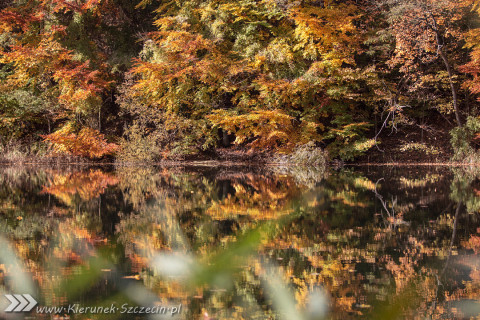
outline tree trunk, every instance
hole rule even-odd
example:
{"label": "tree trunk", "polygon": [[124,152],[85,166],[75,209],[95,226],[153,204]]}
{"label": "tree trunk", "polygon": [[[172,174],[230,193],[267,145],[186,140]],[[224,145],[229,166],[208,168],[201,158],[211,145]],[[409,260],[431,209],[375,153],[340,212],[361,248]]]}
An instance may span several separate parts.
{"label": "tree trunk", "polygon": [[98,115],[98,131],[101,132],[101,106],[99,106]]}
{"label": "tree trunk", "polygon": [[456,119],[458,126],[458,127],[462,127],[462,123],[460,118],[460,114],[458,105],[458,101],[457,94],[453,81],[453,77],[450,65],[447,58],[444,53],[442,48],[441,50],[440,48],[439,53],[444,63],[447,70],[448,75],[452,94],[454,108]]}
{"label": "tree trunk", "polygon": [[444,51],[443,50],[444,42],[442,38],[436,22],[435,16],[430,12],[428,13],[432,19],[433,23],[432,28],[435,33],[435,35],[437,46],[437,53],[442,59],[444,63],[447,70],[448,75],[451,89],[454,108],[454,110],[458,127],[462,127],[462,123],[460,117],[457,94],[453,81],[453,77],[452,70]]}

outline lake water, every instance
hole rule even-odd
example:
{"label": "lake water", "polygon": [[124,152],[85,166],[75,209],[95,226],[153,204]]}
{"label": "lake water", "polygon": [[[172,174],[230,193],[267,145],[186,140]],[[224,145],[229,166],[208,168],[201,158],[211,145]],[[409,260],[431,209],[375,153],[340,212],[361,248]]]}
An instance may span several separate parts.
{"label": "lake water", "polygon": [[[134,319],[138,318],[195,319],[467,319],[480,315],[480,171],[451,168],[383,167],[362,167],[328,171],[273,167],[191,167],[74,167],[57,169],[36,167],[0,167],[0,319]],[[29,294],[39,303],[29,312],[3,312],[12,304],[4,294]]]}

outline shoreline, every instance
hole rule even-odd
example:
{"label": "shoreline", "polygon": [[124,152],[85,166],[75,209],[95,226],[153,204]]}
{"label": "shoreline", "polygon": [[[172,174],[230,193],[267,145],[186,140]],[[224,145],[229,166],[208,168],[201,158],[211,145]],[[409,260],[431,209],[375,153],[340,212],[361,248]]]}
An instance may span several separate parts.
{"label": "shoreline", "polygon": [[[263,161],[245,160],[235,161],[218,159],[220,160],[169,160],[157,162],[131,162],[125,163],[97,161],[8,161],[0,161],[0,166],[4,167],[15,166],[52,166],[109,166],[124,167],[147,166],[184,166],[207,167],[213,167],[217,166],[226,167],[237,167],[254,166],[259,167],[263,166],[274,167],[316,167],[307,165],[299,165],[295,163],[286,163]],[[334,166],[330,163],[327,167],[341,168],[342,167],[413,167],[417,166],[422,167],[480,167],[480,163],[442,162],[357,162],[346,163],[342,165],[338,165],[333,162]]]}
{"label": "shoreline", "polygon": [[344,165],[346,166],[357,166],[361,167],[370,166],[383,166],[398,167],[417,166],[421,166],[425,167],[429,166],[436,167],[480,167],[480,163],[470,163],[450,162],[452,163],[444,162],[420,162],[416,163],[402,162],[386,162],[384,163],[354,163]]}

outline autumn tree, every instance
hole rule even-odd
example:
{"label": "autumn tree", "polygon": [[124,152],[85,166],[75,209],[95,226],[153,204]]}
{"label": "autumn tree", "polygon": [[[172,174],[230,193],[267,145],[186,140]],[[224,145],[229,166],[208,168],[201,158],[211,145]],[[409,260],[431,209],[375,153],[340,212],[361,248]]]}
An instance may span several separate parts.
{"label": "autumn tree", "polygon": [[[131,58],[138,53],[134,35],[136,28],[142,28],[144,24],[137,24],[138,18],[131,11],[135,8],[127,1],[112,1],[108,0],[67,2],[59,0],[47,1],[11,1],[0,13],[0,76],[3,80],[0,89],[0,115],[3,121],[0,130],[11,131],[14,126],[20,124],[24,127],[30,123],[29,119],[33,118],[40,124],[35,127],[36,133],[50,134],[57,129],[67,126],[74,129],[73,134],[78,134],[84,127],[99,131],[90,137],[97,140],[97,146],[106,143],[100,136],[101,124],[112,120],[104,108],[113,105],[114,82],[122,77],[119,71],[127,68]],[[64,129],[57,132],[47,140],[57,144],[59,135],[69,130]]]}
{"label": "autumn tree", "polygon": [[354,24],[360,13],[354,4],[340,4],[330,1],[309,1],[304,3],[267,1],[213,1],[170,1],[157,10],[159,16],[155,23],[159,30],[149,34],[139,59],[130,72],[131,79],[125,84],[122,96],[125,108],[137,119],[138,129],[137,135],[149,136],[156,140],[163,150],[187,151],[207,149],[216,143],[219,129],[235,136],[233,143],[258,150],[289,152],[297,145],[312,141],[336,142],[331,152],[338,156],[346,144],[350,149],[340,156],[347,158],[370,147],[362,133],[370,125],[362,120],[354,97],[362,79],[368,77],[367,72],[355,67],[355,55],[360,37]]}
{"label": "autumn tree", "polygon": [[[198,0],[157,2],[148,0],[136,2],[125,0],[42,0],[30,1],[12,0],[1,3],[0,10],[0,126],[1,145],[17,139],[29,144],[43,138],[57,151],[98,158],[119,150],[110,143],[116,139],[123,147],[118,159],[149,161],[170,157],[184,157],[231,146],[257,152],[289,153],[305,144],[327,149],[332,158],[352,159],[371,148],[384,127],[397,128],[398,121],[424,128],[433,108],[450,124],[448,116],[452,112],[460,128],[468,102],[468,88],[477,93],[477,26],[470,17],[479,17],[473,0],[412,0],[350,1]],[[471,61],[466,63],[471,48]]]}
{"label": "autumn tree", "polygon": [[478,16],[480,16],[480,5],[476,3],[472,11],[477,14],[477,19],[475,19],[476,25],[465,33],[466,38],[466,42],[465,46],[471,50],[470,55],[470,60],[465,64],[461,67],[461,71],[471,74],[473,78],[466,81],[465,86],[474,94],[480,93],[480,89],[478,76],[480,69],[480,28],[478,24]]}
{"label": "autumn tree", "polygon": [[[410,97],[410,103],[421,100],[422,96],[435,99],[435,101],[424,101],[424,103],[431,104],[442,113],[454,112],[457,125],[462,127],[461,112],[461,102],[458,92],[460,88],[459,82],[460,78],[457,68],[464,56],[463,45],[463,31],[467,26],[468,13],[472,5],[472,0],[459,1],[443,0],[439,1],[421,0],[405,0],[399,1],[386,0],[376,2],[379,9],[383,13],[388,26],[376,32],[378,38],[388,39],[385,34],[389,34],[394,43],[394,47],[387,62],[387,66],[400,72],[401,76],[397,81],[394,95],[397,97],[402,94]],[[388,107],[393,108],[401,106],[397,99]],[[443,103],[443,98],[448,90],[450,98]]]}

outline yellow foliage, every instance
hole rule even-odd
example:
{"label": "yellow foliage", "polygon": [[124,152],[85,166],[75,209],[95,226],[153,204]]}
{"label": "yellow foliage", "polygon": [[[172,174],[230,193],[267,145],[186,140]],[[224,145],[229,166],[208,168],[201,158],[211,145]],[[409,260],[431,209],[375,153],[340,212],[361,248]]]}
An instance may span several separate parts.
{"label": "yellow foliage", "polygon": [[235,133],[236,137],[235,143],[238,144],[248,143],[251,148],[264,150],[273,149],[280,151],[290,151],[298,144],[305,143],[317,136],[316,129],[318,127],[315,123],[309,122],[297,123],[294,118],[286,114],[282,110],[264,111],[252,111],[251,113],[240,115],[231,114],[224,110],[217,110],[207,117],[213,124],[218,126],[231,133]]}

